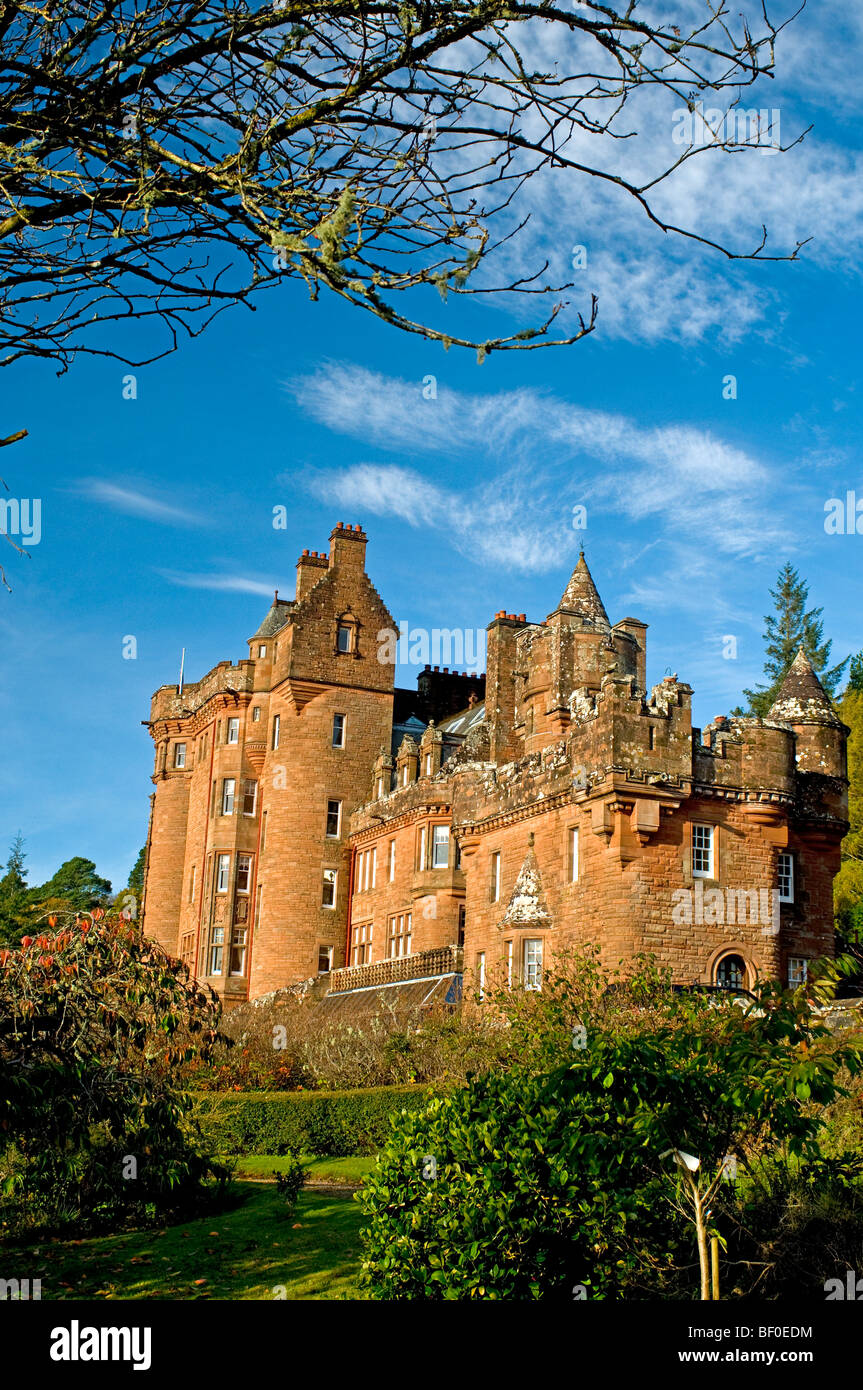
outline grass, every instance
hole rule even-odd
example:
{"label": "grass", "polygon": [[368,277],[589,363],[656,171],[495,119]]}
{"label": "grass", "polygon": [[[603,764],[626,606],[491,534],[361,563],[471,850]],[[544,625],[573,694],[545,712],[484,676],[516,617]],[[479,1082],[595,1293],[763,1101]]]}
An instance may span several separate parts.
{"label": "grass", "polygon": [[20,1277],[42,1278],[42,1300],[82,1299],[96,1301],[105,1299],[166,1300],[228,1299],[237,1301],[270,1300],[277,1296],[292,1300],[343,1300],[358,1297],[356,1280],[359,1269],[361,1214],[357,1203],[345,1196],[316,1191],[302,1192],[294,1214],[287,1215],[285,1205],[274,1185],[236,1183],[242,1201],[234,1209],[163,1229],[121,1232],[79,1239],[39,1239],[27,1246],[15,1245],[15,1266],[28,1272]]}
{"label": "grass", "polygon": [[[312,1181],[351,1184],[360,1184],[374,1164],[376,1159],[372,1156],[360,1156],[333,1158],[315,1158],[310,1156],[302,1158],[309,1177]],[[237,1158],[236,1177],[269,1177],[275,1172],[282,1172],[292,1160],[278,1155],[248,1155]]]}

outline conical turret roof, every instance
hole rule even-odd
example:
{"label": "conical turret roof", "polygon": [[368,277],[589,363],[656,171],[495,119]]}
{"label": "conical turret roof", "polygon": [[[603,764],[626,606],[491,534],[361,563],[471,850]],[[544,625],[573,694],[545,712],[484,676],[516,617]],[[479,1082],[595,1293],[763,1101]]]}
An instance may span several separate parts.
{"label": "conical turret roof", "polygon": [[609,619],[588,567],[583,550],[575,568],[558,605],[558,611],[565,610],[573,611],[589,619],[594,625],[610,629]]}
{"label": "conical turret roof", "polygon": [[273,636],[286,624],[295,605],[293,601],[280,599],[276,589],[273,603],[252,640]]}
{"label": "conical turret roof", "polygon": [[783,681],[776,699],[770,709],[767,718],[787,722],[809,722],[828,723],[837,725],[841,723],[832,706],[829,698],[804,650],[801,646]]}
{"label": "conical turret roof", "polygon": [[505,913],[501,922],[501,927],[548,927],[550,923],[550,916],[545,902],[540,872],[533,847],[534,838],[531,832],[528,841],[528,850],[517,878]]}

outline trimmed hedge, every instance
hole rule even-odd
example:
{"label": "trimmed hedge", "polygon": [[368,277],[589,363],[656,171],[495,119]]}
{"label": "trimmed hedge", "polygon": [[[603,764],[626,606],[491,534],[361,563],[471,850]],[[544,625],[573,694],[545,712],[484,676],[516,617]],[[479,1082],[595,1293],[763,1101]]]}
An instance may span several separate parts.
{"label": "trimmed hedge", "polygon": [[430,1097],[427,1085],[407,1085],[348,1091],[211,1093],[202,1095],[199,1117],[204,1135],[215,1152],[226,1154],[283,1154],[291,1152],[340,1157],[376,1153],[391,1134],[391,1120],[401,1112],[422,1110]]}

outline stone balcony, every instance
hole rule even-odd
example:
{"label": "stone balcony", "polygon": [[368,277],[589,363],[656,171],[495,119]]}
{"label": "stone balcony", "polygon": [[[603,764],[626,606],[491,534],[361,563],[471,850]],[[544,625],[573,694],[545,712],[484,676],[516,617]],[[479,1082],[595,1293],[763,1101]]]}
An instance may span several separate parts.
{"label": "stone balcony", "polygon": [[463,950],[456,946],[447,946],[389,960],[333,970],[329,977],[329,994],[341,993],[356,989],[381,987],[411,980],[432,978],[463,973]]}

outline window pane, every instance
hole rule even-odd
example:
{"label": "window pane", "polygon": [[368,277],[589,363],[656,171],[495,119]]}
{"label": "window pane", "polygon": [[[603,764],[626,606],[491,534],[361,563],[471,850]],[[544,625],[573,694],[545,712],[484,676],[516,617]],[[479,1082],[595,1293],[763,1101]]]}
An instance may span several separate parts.
{"label": "window pane", "polygon": [[332,745],[335,747],[343,747],[345,743],[345,716],[342,714],[334,714],[333,719],[333,724]]}
{"label": "window pane", "polygon": [[447,866],[449,857],[449,827],[437,825],[433,829],[433,840],[432,867],[439,868]]}
{"label": "window pane", "polygon": [[349,626],[343,625],[339,625],[337,643],[339,652],[349,652],[351,648],[351,630]]}
{"label": "window pane", "polygon": [[243,786],[243,814],[251,816],[255,815],[256,809],[257,781],[245,780]]}
{"label": "window pane", "polygon": [[229,718],[227,729],[227,743],[233,744],[238,742],[239,732],[239,718]]}
{"label": "window pane", "polygon": [[238,893],[249,893],[251,871],[252,857],[250,854],[239,854],[237,864],[237,875],[236,888]]}
{"label": "window pane", "polygon": [[341,802],[337,800],[328,800],[327,806],[326,835],[331,838],[338,838],[340,835],[340,826]]}
{"label": "window pane", "polygon": [[233,815],[235,794],[235,779],[225,779],[223,785],[222,810],[223,815]]}
{"label": "window pane", "polygon": [[174,764],[175,768],[184,768],[186,760],[186,743],[179,743],[175,745]]}
{"label": "window pane", "polygon": [[337,871],[325,869],[323,873],[322,904],[325,907],[335,907],[336,885]]}
{"label": "window pane", "polygon": [[713,873],[713,827],[698,824],[692,826],[692,871],[694,876],[701,877],[711,877]]}

